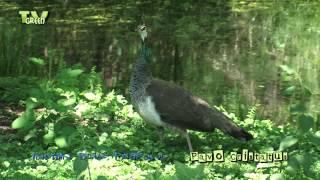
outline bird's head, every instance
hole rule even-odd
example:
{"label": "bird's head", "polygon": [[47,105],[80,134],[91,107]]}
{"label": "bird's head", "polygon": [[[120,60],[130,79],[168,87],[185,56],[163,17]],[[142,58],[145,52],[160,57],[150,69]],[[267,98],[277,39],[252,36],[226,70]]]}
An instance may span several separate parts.
{"label": "bird's head", "polygon": [[143,24],[144,25],[139,25],[137,29],[138,33],[139,33],[142,40],[144,42],[147,37],[147,27]]}

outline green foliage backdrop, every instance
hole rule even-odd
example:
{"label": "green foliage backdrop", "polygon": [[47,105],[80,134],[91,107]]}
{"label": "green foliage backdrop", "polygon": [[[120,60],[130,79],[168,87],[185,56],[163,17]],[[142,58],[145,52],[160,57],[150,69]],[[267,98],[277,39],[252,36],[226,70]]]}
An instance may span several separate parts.
{"label": "green foliage backdrop", "polygon": [[[320,96],[320,53],[320,3],[316,1],[244,1],[237,0],[199,1],[131,1],[81,1],[77,3],[70,1],[4,1],[0,2],[0,145],[0,176],[9,179],[107,179],[184,179],[188,177],[196,179],[284,179],[311,179],[320,176],[320,130],[320,113],[319,108]],[[189,162],[189,155],[183,137],[166,130],[165,143],[160,142],[154,128],[147,126],[134,111],[128,100],[128,83],[133,63],[137,56],[140,42],[134,28],[143,21],[151,28],[150,37],[152,44],[153,70],[154,76],[177,83],[214,105],[254,135],[255,139],[249,143],[242,143],[218,132],[208,134],[192,132],[190,136],[199,152],[209,152],[215,149],[224,149],[225,153],[247,149],[261,153],[280,150],[289,152],[289,162],[275,163],[263,168],[264,163],[233,163],[229,161],[218,163],[193,164]],[[112,154],[116,152],[140,152],[150,155],[164,155],[164,159],[145,160],[135,161],[124,158],[116,159],[111,158],[82,160],[76,154],[81,153],[93,153],[98,152]],[[45,25],[22,25],[18,10],[49,10],[49,19]],[[33,160],[30,156],[34,153],[68,153],[73,155],[70,160]]]}

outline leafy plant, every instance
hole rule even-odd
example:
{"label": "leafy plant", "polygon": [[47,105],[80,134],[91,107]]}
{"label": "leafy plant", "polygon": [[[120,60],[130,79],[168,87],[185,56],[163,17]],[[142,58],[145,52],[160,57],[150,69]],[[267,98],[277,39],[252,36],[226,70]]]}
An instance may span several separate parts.
{"label": "leafy plant", "polygon": [[116,94],[112,91],[106,95],[102,88],[101,81],[98,74],[92,69],[90,73],[85,73],[81,66],[77,65],[72,68],[61,69],[54,79],[50,80],[39,80],[38,84],[32,88],[26,90],[29,97],[23,101],[26,108],[25,112],[11,123],[13,128],[22,130],[26,137],[26,141],[36,137],[43,137],[43,144],[54,144],[61,148],[69,148],[80,143],[77,139],[81,136],[80,132],[82,127],[87,127],[91,120],[100,121],[104,120],[108,121],[112,118],[126,119],[133,114],[132,107],[128,106],[126,100],[121,96]]}

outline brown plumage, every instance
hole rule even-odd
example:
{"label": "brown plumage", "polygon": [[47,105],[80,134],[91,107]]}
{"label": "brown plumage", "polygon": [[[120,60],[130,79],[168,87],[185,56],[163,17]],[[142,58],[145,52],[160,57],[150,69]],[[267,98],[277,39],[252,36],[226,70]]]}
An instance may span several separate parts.
{"label": "brown plumage", "polygon": [[208,103],[200,98],[193,95],[184,89],[172,83],[165,81],[157,79],[153,79],[150,84],[146,89],[147,95],[151,96],[156,109],[160,116],[162,121],[173,126],[178,127],[183,130],[188,129],[197,131],[210,132],[217,128],[230,135],[238,139],[245,140],[249,140],[253,138],[251,134],[248,133],[241,128],[236,125],[225,115],[213,107],[210,107]]}

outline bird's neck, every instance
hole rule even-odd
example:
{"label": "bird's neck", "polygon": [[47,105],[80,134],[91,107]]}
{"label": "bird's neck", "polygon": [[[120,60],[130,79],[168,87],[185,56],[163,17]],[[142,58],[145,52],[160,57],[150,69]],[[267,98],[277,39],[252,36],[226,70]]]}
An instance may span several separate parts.
{"label": "bird's neck", "polygon": [[142,41],[141,46],[140,54],[136,62],[134,70],[133,75],[138,76],[137,78],[141,81],[143,81],[148,80],[152,78],[152,75],[149,63],[150,61],[151,55],[149,47],[148,49],[148,44],[146,41]]}
{"label": "bird's neck", "polygon": [[130,91],[131,97],[134,103],[138,101],[145,96],[145,90],[148,85],[151,82],[152,78],[151,70],[149,66],[150,56],[150,51],[147,46],[146,42],[142,42],[142,44],[139,56],[136,62],[131,76],[130,87]]}
{"label": "bird's neck", "polygon": [[[139,61],[137,61],[137,65],[139,63],[144,63],[148,64],[149,60],[150,62],[151,51],[150,53],[149,43],[145,40],[146,41],[141,41],[141,46],[140,55],[138,56],[143,57],[143,58]],[[142,59],[146,61],[144,62],[141,61]]]}

